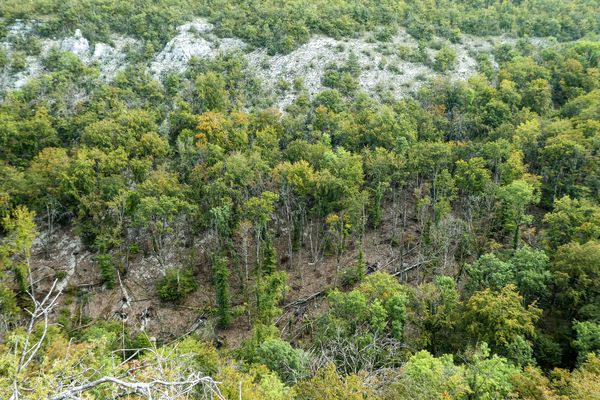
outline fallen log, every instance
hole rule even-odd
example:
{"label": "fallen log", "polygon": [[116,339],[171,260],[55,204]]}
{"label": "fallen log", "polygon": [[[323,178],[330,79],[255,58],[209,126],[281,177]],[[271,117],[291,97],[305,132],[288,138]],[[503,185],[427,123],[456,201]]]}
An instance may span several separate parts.
{"label": "fallen log", "polygon": [[[329,290],[335,287],[327,287],[327,288],[303,298],[293,301],[287,304],[282,307],[283,310],[288,310],[291,308],[304,305],[306,303],[322,296]],[[418,262],[392,274],[391,275],[395,277],[401,274],[406,273],[424,264],[431,262],[431,259]],[[385,263],[383,267],[380,268],[376,271],[380,271],[394,262],[398,259],[396,258]],[[367,275],[372,272],[367,271]]]}

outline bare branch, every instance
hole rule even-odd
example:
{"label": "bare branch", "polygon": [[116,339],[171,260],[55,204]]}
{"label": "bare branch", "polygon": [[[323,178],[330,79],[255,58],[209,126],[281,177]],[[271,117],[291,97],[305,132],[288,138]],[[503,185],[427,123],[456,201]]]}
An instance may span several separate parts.
{"label": "bare branch", "polygon": [[49,400],[62,400],[66,399],[77,398],[76,395],[92,389],[100,385],[108,383],[116,385],[128,390],[130,394],[138,394],[151,397],[152,390],[156,387],[182,387],[181,391],[176,396],[178,397],[187,393],[195,387],[199,385],[207,385],[215,397],[220,400],[225,400],[218,387],[218,383],[211,378],[206,376],[202,377],[196,374],[192,374],[187,379],[178,381],[167,381],[158,379],[148,382],[141,382],[129,381],[113,377],[107,376],[98,379],[81,385],[72,387],[56,395],[49,397]]}

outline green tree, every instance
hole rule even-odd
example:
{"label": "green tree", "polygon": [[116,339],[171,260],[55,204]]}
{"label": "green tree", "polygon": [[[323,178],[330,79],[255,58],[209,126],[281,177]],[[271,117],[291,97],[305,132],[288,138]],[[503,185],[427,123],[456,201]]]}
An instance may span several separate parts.
{"label": "green tree", "polygon": [[473,339],[487,342],[493,350],[502,354],[511,355],[512,347],[520,341],[527,347],[523,350],[531,352],[531,344],[526,341],[535,337],[536,333],[535,325],[541,314],[541,310],[534,305],[523,306],[523,298],[517,291],[515,285],[509,284],[496,293],[488,289],[474,293],[465,305],[465,325],[468,332],[473,335]]}
{"label": "green tree", "polygon": [[576,333],[576,339],[573,344],[578,353],[578,363],[583,364],[590,354],[597,353],[600,351],[600,324],[592,321],[575,321],[573,327]]}
{"label": "green tree", "polygon": [[57,222],[66,213],[72,201],[70,190],[70,184],[69,169],[70,159],[65,149],[59,148],[45,148],[34,158],[29,168],[27,176],[29,184],[29,194],[32,199],[31,204],[37,209],[39,214],[43,215],[46,223],[46,227],[48,231],[48,239],[52,239]]}
{"label": "green tree", "polygon": [[529,84],[522,90],[522,104],[530,108],[534,111],[543,116],[551,107],[552,103],[552,94],[549,82],[545,79],[536,79],[528,83]]}
{"label": "green tree", "polygon": [[219,325],[222,327],[228,327],[232,319],[231,306],[230,304],[231,300],[229,280],[229,269],[227,263],[228,262],[227,257],[215,256],[213,260],[213,277],[217,309],[219,320]]}
{"label": "green tree", "polygon": [[484,342],[481,346],[472,350],[468,357],[465,374],[466,381],[468,388],[468,398],[477,399],[501,399],[510,397],[513,390],[512,378],[519,372],[518,368],[513,365],[504,358],[496,355],[490,355],[490,350]]}
{"label": "green tree", "polygon": [[304,381],[295,386],[298,400],[336,400],[340,399],[355,400],[374,400],[378,398],[375,393],[366,383],[363,376],[355,374],[345,376],[337,372],[334,364],[330,363],[318,371],[310,380]]}
{"label": "green tree", "polygon": [[135,225],[142,228],[151,240],[151,251],[161,265],[165,266],[169,252],[177,242],[178,234],[183,226],[184,219],[196,209],[194,205],[185,200],[185,187],[179,183],[175,175],[163,170],[153,172],[138,188],[131,196],[131,200],[135,206],[134,210],[133,219]]}
{"label": "green tree", "polygon": [[256,284],[256,304],[255,323],[269,326],[274,322],[274,318],[280,314],[281,310],[278,306],[283,297],[284,291],[286,287],[287,275],[285,272],[279,271],[266,276]]}
{"label": "green tree", "polygon": [[465,380],[463,367],[455,366],[451,355],[445,355],[439,358],[434,357],[426,351],[420,351],[413,355],[403,367],[398,381],[393,384],[389,394],[390,398],[407,399],[429,399],[452,398],[462,398],[467,395],[468,389]]}
{"label": "green tree", "polygon": [[477,195],[482,194],[486,187],[491,181],[491,173],[486,167],[486,163],[484,159],[480,157],[473,157],[467,161],[459,160],[456,163],[456,169],[455,176],[458,188],[464,193],[471,195]]}
{"label": "green tree", "polygon": [[531,303],[536,300],[540,301],[545,300],[550,296],[550,291],[549,287],[552,281],[552,274],[549,268],[549,258],[543,250],[537,250],[527,246],[523,246],[516,250],[510,259],[510,263],[514,265],[515,269],[515,280],[520,293],[523,295],[527,303]]}
{"label": "green tree", "polygon": [[265,365],[272,371],[276,372],[283,381],[289,384],[296,383],[306,377],[308,370],[309,357],[307,353],[300,349],[295,349],[287,342],[281,339],[275,338],[271,338],[262,342],[257,350],[257,354],[256,361]]}
{"label": "green tree", "polygon": [[573,242],[559,247],[553,260],[551,266],[555,281],[557,297],[562,307],[567,313],[568,319],[575,318],[582,320],[595,319],[600,316],[600,261],[600,241],[590,241],[583,244]]}
{"label": "green tree", "polygon": [[197,110],[200,112],[212,111],[219,112],[227,111],[230,106],[229,93],[228,93],[224,79],[218,74],[214,72],[208,72],[198,76],[195,81],[195,86],[197,106]]}
{"label": "green tree", "polygon": [[424,283],[415,288],[407,307],[407,316],[408,322],[413,329],[408,329],[407,342],[414,342],[416,347],[425,347],[434,354],[441,354],[452,351],[457,344],[457,325],[462,308],[456,284],[452,278],[445,276],[441,276],[431,283]]}
{"label": "green tree", "polygon": [[34,279],[32,274],[31,263],[32,249],[34,240],[37,234],[37,230],[35,222],[35,212],[30,211],[26,206],[18,206],[2,219],[2,228],[8,233],[0,245],[0,274],[8,269],[12,269],[14,273],[21,292],[30,291],[35,294],[35,289],[33,285]]}
{"label": "green tree", "polygon": [[500,187],[498,195],[502,203],[504,222],[506,228],[509,232],[513,231],[513,244],[514,248],[518,248],[520,237],[520,229],[522,225],[531,224],[533,220],[533,216],[526,214],[527,207],[538,202],[539,202],[539,195],[533,185],[523,180],[516,180],[507,185]]}
{"label": "green tree", "polygon": [[178,268],[170,268],[165,271],[164,277],[160,279],[157,285],[158,296],[164,301],[169,301],[176,302],[182,300],[187,295],[195,290],[197,286],[197,284],[192,272],[186,269]]}
{"label": "green tree", "polygon": [[561,245],[567,244],[571,241],[576,241],[582,244],[592,239],[600,239],[600,208],[588,200],[584,199],[574,199],[568,196],[565,196],[554,201],[553,210],[545,215],[543,221],[547,225],[543,232],[550,249],[554,251]]}
{"label": "green tree", "polygon": [[452,48],[448,46],[444,46],[436,53],[434,62],[433,66],[436,71],[443,72],[454,69],[455,67],[457,58],[456,51]]}
{"label": "green tree", "polygon": [[556,199],[565,195],[570,195],[574,197],[579,197],[584,171],[586,171],[586,164],[593,158],[589,156],[589,151],[581,134],[562,134],[549,138],[540,152],[540,159],[542,175],[546,184],[545,187],[549,195],[552,202]]}
{"label": "green tree", "polygon": [[515,267],[512,263],[501,260],[493,253],[489,253],[483,255],[473,263],[465,265],[465,269],[468,275],[468,280],[466,286],[467,293],[473,293],[485,289],[489,289],[493,291],[498,291],[507,285],[514,282],[515,274]]}
{"label": "green tree", "polygon": [[111,256],[107,254],[104,254],[96,256],[96,262],[99,268],[102,281],[108,289],[113,289],[117,279],[117,271],[114,265],[113,260]]}

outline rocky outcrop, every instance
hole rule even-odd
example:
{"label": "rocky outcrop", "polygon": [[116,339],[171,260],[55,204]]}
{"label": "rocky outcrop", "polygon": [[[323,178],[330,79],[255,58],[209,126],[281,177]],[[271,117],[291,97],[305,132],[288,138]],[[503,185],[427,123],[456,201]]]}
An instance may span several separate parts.
{"label": "rocky outcrop", "polygon": [[[328,65],[345,63],[351,53],[355,54],[362,71],[358,79],[361,89],[373,95],[379,95],[385,91],[399,98],[417,90],[428,78],[439,75],[425,64],[406,61],[401,58],[398,50],[400,46],[417,47],[416,41],[402,29],[388,42],[377,42],[368,34],[358,38],[340,40],[328,37],[316,36],[289,54],[270,56],[265,49],[254,49],[239,38],[219,38],[213,32],[213,25],[201,18],[178,27],[176,35],[153,58],[148,64],[149,70],[157,80],[168,71],[184,72],[192,58],[211,58],[225,52],[236,51],[242,52],[254,72],[273,93],[278,106],[283,109],[293,101],[297,93],[291,90],[277,90],[281,81],[291,82],[298,78],[302,79],[304,88],[310,95],[323,90],[321,79]],[[140,46],[139,42],[131,38],[114,35],[110,43],[90,43],[82,34],[80,30],[76,30],[73,36],[61,39],[42,39],[42,55],[27,57],[27,68],[20,72],[11,72],[6,66],[0,75],[0,89],[20,88],[30,79],[44,72],[40,61],[51,47],[55,47],[71,52],[79,57],[86,63],[96,62],[100,66],[101,77],[106,80],[113,79],[117,72],[127,65],[127,48]],[[515,43],[514,39],[503,37],[481,38],[464,35],[462,43],[452,44],[457,54],[457,67],[443,75],[448,79],[465,79],[477,72],[477,64],[473,56],[474,52],[481,51],[489,52],[498,43]],[[12,35],[32,35],[33,22],[27,23],[19,21],[9,27],[7,39]],[[11,53],[12,47],[10,40],[6,40],[0,44]],[[429,57],[434,58],[436,50],[428,49]],[[537,38],[536,45],[544,44]]]}

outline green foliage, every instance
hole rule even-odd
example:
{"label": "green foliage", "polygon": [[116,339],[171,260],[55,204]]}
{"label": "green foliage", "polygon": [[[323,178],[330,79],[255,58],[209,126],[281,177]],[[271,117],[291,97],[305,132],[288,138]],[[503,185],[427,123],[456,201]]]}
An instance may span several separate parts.
{"label": "green foliage", "polygon": [[520,291],[528,302],[545,299],[550,295],[549,286],[553,277],[549,270],[549,257],[541,250],[537,250],[524,246],[514,251],[512,257],[507,260],[503,260],[493,253],[484,254],[474,263],[465,265],[465,269],[469,277],[466,286],[467,293],[471,293],[487,288],[496,291],[511,283],[515,283]]}
{"label": "green foliage", "polygon": [[301,383],[296,386],[296,390],[298,394],[297,398],[300,400],[335,400],[339,399],[356,400],[375,400],[377,398],[373,390],[369,388],[365,381],[363,376],[357,374],[353,374],[346,376],[340,375],[336,370],[334,363],[330,363],[321,369],[309,380]]}
{"label": "green foliage", "polygon": [[215,290],[215,294],[219,320],[219,325],[222,327],[226,327],[230,324],[232,316],[231,313],[231,308],[230,304],[231,298],[229,286],[229,275],[228,260],[224,257],[216,256],[213,261],[213,278]]}
{"label": "green foliage", "polygon": [[510,363],[504,358],[493,355],[491,357],[489,349],[485,343],[471,352],[466,374],[466,380],[470,393],[476,398],[486,399],[507,398],[513,389],[512,380],[513,376],[518,373],[518,369]]}
{"label": "green foliage", "polygon": [[111,256],[106,254],[96,256],[96,261],[100,270],[101,279],[108,289],[112,289],[116,282],[117,275],[117,271],[113,263],[113,260]]}
{"label": "green foliage", "polygon": [[2,48],[1,50],[0,48],[0,69],[2,69],[6,67],[9,63],[9,57],[7,52],[6,49]]}
{"label": "green foliage", "polygon": [[[172,380],[202,370],[221,380],[227,398],[269,399],[300,398],[545,398],[585,398],[597,385],[598,262],[600,170],[598,159],[599,112],[597,20],[593,1],[478,2],[424,1],[234,1],[147,0],[125,3],[112,0],[28,1],[5,0],[0,6],[0,32],[14,47],[0,54],[2,73],[25,67],[26,56],[40,51],[38,34],[59,38],[79,27],[88,40],[109,42],[114,33],[142,39],[126,51],[132,65],[122,69],[109,84],[101,79],[98,65],[86,65],[71,53],[50,49],[42,56],[43,75],[3,94],[0,111],[0,249],[0,337],[0,397],[9,399],[14,363],[24,332],[7,333],[19,320],[29,282],[29,271],[39,271],[32,253],[36,211],[41,250],[52,249],[57,231],[75,232],[96,258],[107,288],[116,284],[116,260],[155,262],[164,269],[176,255],[206,248],[214,264],[212,278],[220,327],[234,330],[231,302],[242,301],[255,334],[237,354],[248,364],[241,368],[228,354],[191,339],[161,348],[144,336],[128,337],[120,324],[96,323],[80,332],[63,314],[60,319],[75,336],[72,345],[55,330],[20,380],[32,398],[46,398],[68,375],[106,373],[128,377],[115,360],[134,352],[112,352],[122,346],[153,347],[136,357],[144,363],[157,355],[176,366]],[[420,42],[417,48],[396,48],[399,57],[444,71],[456,63],[456,55],[439,37],[458,43],[464,33],[521,37],[514,45],[502,45],[478,58],[482,74],[463,81],[441,79],[423,83],[415,95],[398,101],[382,92],[373,98],[358,91],[359,58],[350,51],[348,59],[326,68],[322,93],[303,93],[300,80],[278,84],[278,90],[297,97],[284,113],[273,108],[273,95],[261,83],[239,51],[191,61],[185,74],[171,72],[156,81],[145,62],[173,36],[176,27],[200,14],[208,18],[221,36],[237,36],[272,53],[292,51],[316,33],[351,38],[365,31],[393,53],[395,31],[401,25]],[[300,345],[317,353],[316,366],[333,359],[340,373],[330,367],[307,380],[303,352],[279,338],[278,319],[287,279],[279,264],[289,269],[292,296],[329,285],[332,252],[343,267],[346,253],[359,247],[358,261],[347,264],[344,291],[329,290],[326,311],[304,325],[314,315],[288,306],[284,321],[302,319],[279,328]],[[156,293],[165,301],[180,301],[197,286],[191,269],[166,269]],[[394,277],[380,273],[365,275],[364,248],[387,268],[410,269]],[[16,18],[37,19],[32,33],[16,37],[6,29]],[[538,47],[524,36],[555,36],[562,42],[588,34],[588,39],[559,45],[550,40]],[[537,369],[514,366],[538,363],[548,372],[554,367],[574,367],[576,352],[581,366],[573,372],[556,371],[545,376]],[[374,375],[366,380],[359,370],[390,380],[390,390],[371,391]],[[122,394],[108,384],[82,397],[112,398]],[[495,356],[483,348],[465,351],[465,345],[487,341]],[[153,380],[159,372],[144,368],[138,375]],[[399,278],[422,282],[412,288],[398,283]],[[459,365],[442,354],[461,355]],[[429,60],[429,47],[438,49],[434,62]],[[296,395],[281,380],[298,388]],[[196,265],[195,255],[184,265]]]}
{"label": "green foliage", "polygon": [[562,307],[568,314],[570,318],[585,319],[597,319],[600,315],[599,303],[600,299],[600,281],[597,279],[600,273],[600,241],[590,241],[583,244],[573,242],[559,247],[551,267],[557,288],[557,297]]}
{"label": "green foliage", "polygon": [[263,264],[260,271],[266,274],[269,275],[276,271],[277,263],[277,256],[276,251],[274,247],[272,238],[271,234],[267,233],[264,243],[263,250]]}
{"label": "green foliage", "polygon": [[188,336],[169,348],[165,348],[165,353],[171,351],[180,356],[191,357],[195,369],[201,371],[206,374],[213,376],[217,373],[220,362],[220,356],[216,349],[209,343],[204,342],[193,336]]}
{"label": "green foliage", "polygon": [[436,53],[434,62],[433,66],[436,71],[443,72],[454,69],[456,62],[457,57],[456,52],[452,47],[444,46]]}
{"label": "green foliage", "polygon": [[496,293],[488,289],[475,293],[465,305],[465,323],[467,331],[471,333],[474,339],[487,342],[493,350],[505,355],[518,362],[523,356],[514,353],[515,346],[525,346],[520,351],[531,352],[531,343],[526,341],[536,336],[535,325],[541,315],[541,310],[533,305],[524,306],[522,297],[516,290],[515,285],[509,284]]}
{"label": "green foliage", "polygon": [[3,284],[0,284],[0,318],[3,324],[7,322],[11,322],[15,320],[20,310],[17,304],[17,299],[15,294],[13,290]]}
{"label": "green foliage", "polygon": [[525,224],[529,224],[533,221],[533,217],[525,213],[528,206],[539,202],[539,196],[533,186],[524,180],[515,180],[509,184],[500,188],[498,194],[501,200],[504,210],[504,217],[506,229],[514,232],[514,247],[517,248],[520,240],[520,227]]}
{"label": "green foliage", "polygon": [[208,72],[208,73],[200,75],[196,78],[195,85],[196,95],[198,100],[200,112],[209,111],[226,111],[229,106],[229,97],[225,87],[225,81],[220,76],[213,72]]}
{"label": "green foliage", "polygon": [[286,287],[287,275],[284,271],[278,271],[264,277],[256,284],[256,312],[255,319],[258,324],[269,325],[274,322],[272,321],[282,312],[278,306],[283,296],[284,291]]}
{"label": "green foliage", "polygon": [[305,378],[308,371],[308,354],[300,349],[295,349],[287,342],[281,339],[272,338],[274,339],[268,339],[261,343],[257,350],[256,361],[265,365],[272,371],[276,372],[282,380],[287,383],[295,383]]}
{"label": "green foliage", "polygon": [[472,293],[486,288],[494,291],[498,291],[510,283],[514,281],[515,268],[513,264],[500,260],[493,252],[482,256],[472,264],[466,266],[466,270],[469,276],[469,280],[467,284],[467,288],[468,292]]}
{"label": "green foliage", "polygon": [[463,367],[455,366],[452,357],[448,355],[438,358],[434,357],[426,351],[420,351],[411,357],[402,369],[398,382],[392,385],[391,392],[400,399],[430,399],[447,397],[452,398],[461,398],[467,394],[468,390],[465,381],[465,373]]}
{"label": "green foliage", "polygon": [[158,48],[172,37],[175,31],[175,27],[192,17],[190,3],[184,0],[164,0],[159,2],[145,1],[128,4],[116,1],[79,0],[62,3],[55,0],[26,3],[11,0],[0,6],[0,15],[11,20],[15,18],[36,18],[43,17],[43,21],[37,29],[41,33],[48,36],[66,35],[73,32],[76,28],[80,28],[84,36],[93,41],[111,42],[110,34],[114,32],[135,37],[149,42]]}
{"label": "green foliage", "polygon": [[166,270],[165,275],[157,284],[157,289],[159,297],[164,301],[169,301],[176,302],[182,300],[187,295],[196,289],[197,285],[194,275],[191,271],[180,268],[170,268]]}
{"label": "green foliage", "polygon": [[[397,363],[400,354],[390,351],[391,346],[403,339],[408,300],[407,289],[398,283],[396,279],[387,273],[375,273],[367,276],[363,283],[348,293],[343,293],[337,290],[330,292],[328,296],[329,312],[321,316],[318,320],[317,348],[326,353],[343,371],[357,371],[363,368],[376,368],[383,365]],[[348,363],[347,353],[361,352],[364,357],[356,359],[354,363]],[[390,337],[389,341],[381,340],[382,337]]]}
{"label": "green foliage", "polygon": [[584,199],[573,199],[566,195],[565,197],[555,200],[553,210],[544,216],[544,220],[546,227],[544,233],[549,246],[552,250],[556,250],[558,246],[566,244],[571,241],[576,241],[582,244],[592,239],[600,239],[600,208],[588,200]]}
{"label": "green foliage", "polygon": [[341,93],[346,96],[355,94],[359,88],[359,84],[357,78],[359,77],[361,70],[356,53],[351,52],[345,66],[340,67],[333,65],[328,65],[325,70],[322,77],[322,82],[324,86],[337,90]]}
{"label": "green foliage", "polygon": [[350,267],[344,270],[342,275],[341,282],[342,286],[351,286],[358,283],[362,282],[364,280],[366,272],[366,264],[364,258],[364,252],[361,247],[358,254],[358,258],[354,267]]}
{"label": "green foliage", "polygon": [[528,303],[537,300],[546,300],[550,295],[550,291],[549,287],[552,280],[552,275],[549,269],[549,257],[541,250],[537,250],[524,246],[515,251],[509,262],[515,266],[515,281],[520,292]]}
{"label": "green foliage", "polygon": [[583,321],[585,322],[576,321],[574,324],[574,330],[575,330],[577,339],[573,343],[578,353],[578,362],[582,363],[587,359],[590,354],[600,352],[600,324],[590,321]]}
{"label": "green foliage", "polygon": [[462,306],[456,284],[451,277],[440,276],[432,283],[424,283],[415,288],[407,308],[407,319],[410,326],[405,337],[408,342],[419,348],[426,348],[436,355],[452,351],[457,344],[458,337],[457,332],[458,324],[462,310]]}
{"label": "green foliage", "polygon": [[469,161],[460,160],[456,162],[456,172],[455,174],[458,188],[467,194],[477,195],[483,193],[491,178],[491,174],[484,164],[486,164],[484,159],[480,157],[475,157],[468,160]]}

